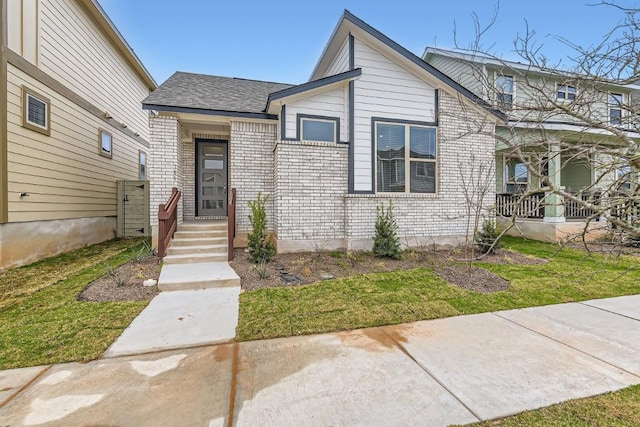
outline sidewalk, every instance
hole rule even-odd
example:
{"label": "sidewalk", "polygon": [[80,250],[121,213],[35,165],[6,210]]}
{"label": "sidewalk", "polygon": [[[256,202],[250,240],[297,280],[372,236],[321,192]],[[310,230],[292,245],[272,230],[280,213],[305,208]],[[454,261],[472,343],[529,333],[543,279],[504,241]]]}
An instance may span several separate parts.
{"label": "sidewalk", "polygon": [[337,333],[194,348],[100,360],[85,364],[67,364],[0,372],[1,425],[35,425],[230,426],[416,425],[441,426],[491,419],[572,399],[604,393],[640,383],[640,295],[609,299],[483,314]]}

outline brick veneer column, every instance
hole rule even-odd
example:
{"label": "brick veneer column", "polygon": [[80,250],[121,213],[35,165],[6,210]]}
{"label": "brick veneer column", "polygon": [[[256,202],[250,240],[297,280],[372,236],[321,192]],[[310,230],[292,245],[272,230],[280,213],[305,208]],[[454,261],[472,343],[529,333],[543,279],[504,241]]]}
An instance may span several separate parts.
{"label": "brick veneer column", "polygon": [[[169,116],[156,116],[150,118],[150,149],[149,160],[150,199],[151,211],[152,239],[155,245],[157,241],[158,213],[158,204],[165,203],[169,199],[173,186],[182,191],[184,177],[182,156],[183,150],[181,140],[181,125],[177,118]],[[181,223],[183,216],[182,202],[178,207],[178,218]]]}

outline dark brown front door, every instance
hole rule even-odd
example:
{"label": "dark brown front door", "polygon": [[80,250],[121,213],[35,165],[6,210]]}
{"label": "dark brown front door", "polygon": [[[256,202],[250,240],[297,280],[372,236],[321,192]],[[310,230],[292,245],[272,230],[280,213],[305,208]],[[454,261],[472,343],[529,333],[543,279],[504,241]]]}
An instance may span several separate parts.
{"label": "dark brown front door", "polygon": [[197,179],[196,189],[197,193],[197,216],[227,216],[227,142],[197,141],[197,165],[196,169]]}

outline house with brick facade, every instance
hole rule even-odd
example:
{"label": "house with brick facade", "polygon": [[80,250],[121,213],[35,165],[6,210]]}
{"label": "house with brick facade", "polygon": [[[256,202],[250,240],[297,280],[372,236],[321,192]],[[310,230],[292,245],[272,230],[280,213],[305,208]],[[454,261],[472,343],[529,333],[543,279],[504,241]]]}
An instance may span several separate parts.
{"label": "house with brick facade", "polygon": [[[453,245],[463,240],[468,231],[469,209],[461,176],[473,174],[474,163],[492,162],[495,152],[494,128],[506,118],[497,109],[354,15],[345,10],[307,82],[297,85],[177,72],[142,102],[144,108],[152,112],[150,127],[150,156],[151,206],[166,203],[175,187],[182,193],[177,207],[178,223],[228,218],[232,188],[236,192],[234,246],[243,246],[250,229],[248,201],[254,200],[259,193],[270,196],[267,203],[268,228],[273,234],[279,252],[372,248],[377,205],[393,202],[401,240],[406,246]],[[487,206],[495,202],[495,191],[484,195]],[[157,224],[157,212],[153,211],[151,224]]]}

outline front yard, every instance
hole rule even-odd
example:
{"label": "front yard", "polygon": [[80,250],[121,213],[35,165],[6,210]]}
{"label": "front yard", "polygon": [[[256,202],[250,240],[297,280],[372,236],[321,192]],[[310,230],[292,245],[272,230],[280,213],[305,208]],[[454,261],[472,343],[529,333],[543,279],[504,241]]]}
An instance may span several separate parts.
{"label": "front yard", "polygon": [[[496,277],[508,283],[506,289],[486,284],[463,283],[465,266],[455,261],[461,253],[409,252],[399,261],[380,259],[364,253],[348,254],[338,252],[277,255],[272,263],[254,268],[240,255],[235,265],[243,279],[237,340],[241,341],[336,331],[506,309],[518,308],[640,293],[640,273],[638,252],[632,255],[590,254],[578,248],[559,248],[555,245],[510,238],[504,240],[506,250],[473,265],[488,273],[484,277]],[[143,240],[113,240],[0,274],[0,369],[6,369],[71,361],[87,361],[97,358],[145,307],[154,292],[138,289],[127,290],[118,284],[118,271],[132,272],[138,279],[149,274],[155,262],[140,263],[145,249]],[[618,392],[568,402],[481,424],[485,426],[554,425],[586,426],[597,425],[631,426],[640,424],[640,386],[635,386]],[[111,301],[140,297],[141,301]],[[127,263],[123,271],[114,269]]]}
{"label": "front yard", "polygon": [[44,260],[28,266],[8,271],[0,275],[0,364],[0,369],[5,369],[72,361],[87,361],[97,358],[122,332],[147,304],[147,301],[97,302],[78,301],[78,296],[86,286],[118,266],[133,261],[144,249],[143,239],[130,240],[114,240]]}
{"label": "front yard", "polygon": [[[497,263],[479,262],[473,264],[511,282],[506,290],[484,293],[452,285],[440,277],[432,261],[424,260],[423,267],[405,270],[377,272],[339,278],[302,286],[274,287],[244,292],[240,298],[240,315],[236,338],[241,341],[319,333],[401,323],[467,314],[527,307],[640,293],[640,271],[637,256],[610,256],[599,254],[588,254],[583,250],[568,248],[559,249],[556,245],[510,238],[504,239],[506,250],[547,261],[527,263]],[[359,270],[376,271],[376,264],[369,264]],[[313,266],[312,261],[300,262],[303,269]],[[322,269],[329,268],[326,257]],[[304,254],[297,257],[313,257],[313,254]],[[378,260],[383,265],[392,261]]]}

